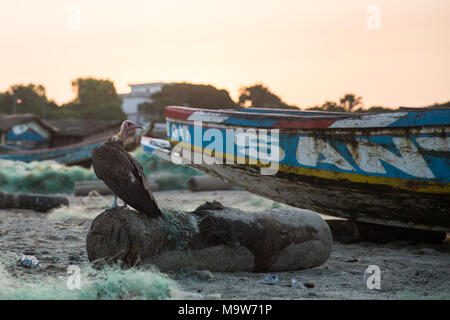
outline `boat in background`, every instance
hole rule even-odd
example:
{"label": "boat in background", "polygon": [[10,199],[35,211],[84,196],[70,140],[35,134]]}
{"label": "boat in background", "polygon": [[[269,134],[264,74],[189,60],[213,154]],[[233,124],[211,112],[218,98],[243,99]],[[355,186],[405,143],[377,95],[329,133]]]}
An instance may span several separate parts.
{"label": "boat in background", "polygon": [[[94,148],[101,144],[113,134],[117,133],[120,128],[122,120],[66,119],[55,119],[44,121],[37,116],[32,114],[15,114],[13,115],[0,115],[0,159],[28,162],[35,161],[53,160],[60,163],[70,165],[81,165],[89,168],[91,161],[91,154]],[[133,150],[140,145],[140,136],[134,135],[127,138],[125,142],[125,146],[128,151]],[[146,129],[148,133],[153,130],[153,123]]]}
{"label": "boat in background", "polygon": [[94,140],[84,141],[83,142],[61,147],[30,150],[19,150],[4,152],[0,153],[0,159],[28,162],[36,161],[53,160],[60,163],[69,165],[90,163],[92,150],[96,147],[103,143],[106,139],[105,137]]}
{"label": "boat in background", "polygon": [[350,219],[356,221],[430,230],[450,230],[450,108],[402,109],[394,112],[378,113],[343,113],[264,109],[217,110],[171,106],[165,109],[170,146],[147,137],[142,138],[141,143],[144,149],[166,159],[171,159],[218,177],[225,181],[244,188],[250,192],[300,208],[313,210],[323,214]]}

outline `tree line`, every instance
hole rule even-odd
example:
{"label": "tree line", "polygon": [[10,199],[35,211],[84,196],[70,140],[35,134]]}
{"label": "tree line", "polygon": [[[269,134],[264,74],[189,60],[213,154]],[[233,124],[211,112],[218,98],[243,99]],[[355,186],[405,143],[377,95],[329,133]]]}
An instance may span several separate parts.
{"label": "tree line", "polygon": [[[106,79],[97,79],[88,77],[73,80],[71,84],[76,96],[72,101],[59,105],[55,101],[47,99],[45,87],[38,84],[19,84],[11,86],[6,92],[0,93],[0,114],[23,113],[33,113],[45,119],[73,118],[86,119],[121,120],[126,118],[121,106],[123,102],[117,93],[113,81]],[[163,114],[164,106],[173,105],[213,109],[219,109],[226,108],[230,109],[247,108],[268,108],[300,110],[298,106],[287,104],[267,87],[260,83],[240,88],[238,100],[234,102],[227,90],[217,88],[211,85],[184,83],[165,84],[161,90],[150,96],[152,103],[147,102],[139,105],[139,110],[144,114]],[[303,108],[302,110],[337,112],[391,112],[395,109],[378,106],[372,106],[364,110],[363,98],[352,93],[348,93],[336,101],[326,101],[321,105]],[[436,104],[428,107],[450,107],[450,101],[440,105]]]}
{"label": "tree line", "polygon": [[41,85],[33,84],[24,85],[22,84],[13,85],[5,92],[0,94],[0,114],[25,113],[31,113],[46,119],[76,118],[83,119],[93,119],[116,120],[125,119],[126,116],[122,110],[122,101],[117,94],[113,81],[108,80],[89,78],[79,78],[72,81],[72,88],[75,93],[75,99],[59,106],[55,101],[47,99],[45,87]]}

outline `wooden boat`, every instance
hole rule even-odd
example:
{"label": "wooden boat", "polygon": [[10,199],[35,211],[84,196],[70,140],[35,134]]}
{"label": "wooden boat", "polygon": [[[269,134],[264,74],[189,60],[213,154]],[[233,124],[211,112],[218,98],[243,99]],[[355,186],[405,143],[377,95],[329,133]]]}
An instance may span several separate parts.
{"label": "wooden boat", "polygon": [[[93,149],[108,139],[110,135],[114,133],[111,128],[114,128],[114,123],[111,125],[100,123],[98,126],[101,131],[97,132],[93,129],[89,129],[95,133],[89,136],[83,137],[82,141],[69,143],[75,138],[80,140],[80,134],[71,136],[67,133],[54,137],[50,134],[47,135],[53,138],[45,147],[39,146],[28,149],[15,145],[0,144],[0,159],[28,162],[35,161],[53,160],[60,163],[70,165],[81,165],[89,168],[91,161],[91,156]],[[127,151],[131,151],[140,145],[140,140],[141,136],[136,134],[127,138],[125,144]],[[72,126],[79,124],[75,119],[66,119],[66,122],[62,124],[70,125],[71,122],[76,122]],[[38,121],[38,117],[31,115],[25,115],[25,119],[32,117],[33,121]],[[53,145],[58,142],[57,146],[67,141],[67,145],[48,147],[48,145]],[[152,131],[153,126],[147,128],[148,133]],[[95,125],[97,121],[89,120]],[[20,139],[29,138],[28,137],[20,137]]]}
{"label": "wooden boat", "polygon": [[162,142],[146,137],[141,140],[144,150],[155,153],[159,156],[188,165],[244,188],[253,193],[294,206],[333,216],[346,218],[357,221],[432,230],[450,230],[450,109],[401,109],[395,112],[373,114],[316,112],[266,109],[210,110],[181,107],[167,107],[165,111],[170,147]]}
{"label": "wooden boat", "polygon": [[[33,114],[0,114],[0,159],[6,159],[26,162],[48,160],[53,160],[65,164],[78,164],[88,166],[90,165],[91,153],[94,148],[120,128],[121,121],[107,120],[79,119],[62,119],[42,120],[37,116]],[[134,145],[139,145],[139,138]]]}
{"label": "wooden boat", "polygon": [[104,142],[107,138],[103,137],[104,138],[95,139],[82,142],[61,147],[43,149],[27,150],[20,150],[4,152],[0,153],[0,159],[12,160],[25,162],[49,160],[53,160],[57,162],[70,165],[75,164],[82,164],[90,161],[92,150],[97,146]]}

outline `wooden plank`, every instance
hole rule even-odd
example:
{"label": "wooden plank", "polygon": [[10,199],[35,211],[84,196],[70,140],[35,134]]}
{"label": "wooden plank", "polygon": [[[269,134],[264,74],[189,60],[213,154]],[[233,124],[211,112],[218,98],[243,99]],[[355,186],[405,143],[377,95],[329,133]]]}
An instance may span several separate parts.
{"label": "wooden plank", "polygon": [[0,208],[5,209],[22,209],[33,210],[39,212],[46,212],[54,208],[62,206],[69,206],[69,201],[67,197],[61,196],[50,195],[36,194],[22,194],[8,193],[0,191]]}

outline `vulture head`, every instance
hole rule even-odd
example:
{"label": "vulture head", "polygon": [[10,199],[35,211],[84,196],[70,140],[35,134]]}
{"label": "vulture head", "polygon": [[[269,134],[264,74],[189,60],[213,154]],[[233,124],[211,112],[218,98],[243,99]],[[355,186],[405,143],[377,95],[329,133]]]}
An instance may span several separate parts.
{"label": "vulture head", "polygon": [[134,133],[136,129],[140,128],[143,129],[142,125],[140,125],[130,120],[124,120],[122,124],[118,135],[118,139],[122,141],[124,141],[130,134]]}

